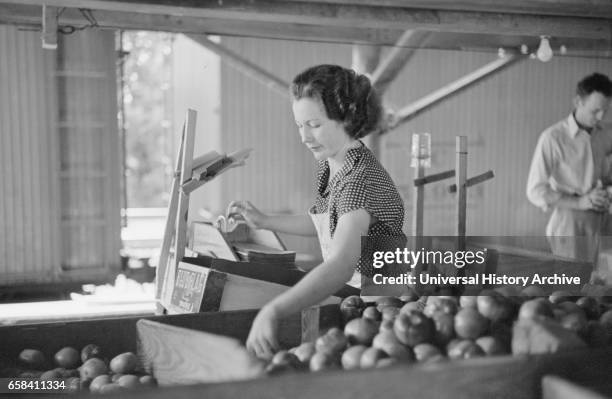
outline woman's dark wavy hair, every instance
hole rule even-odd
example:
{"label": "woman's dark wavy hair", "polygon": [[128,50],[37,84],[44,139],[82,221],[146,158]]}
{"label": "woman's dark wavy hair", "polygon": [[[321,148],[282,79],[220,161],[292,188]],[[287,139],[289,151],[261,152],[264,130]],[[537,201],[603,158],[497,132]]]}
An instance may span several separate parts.
{"label": "woman's dark wavy hair", "polygon": [[328,118],[342,123],[348,135],[356,139],[361,138],[378,129],[382,116],[382,109],[380,99],[367,76],[358,74],[354,71],[337,65],[324,64],[311,67],[302,72],[295,77],[290,88],[291,94],[294,100],[305,98],[313,98],[321,100]]}

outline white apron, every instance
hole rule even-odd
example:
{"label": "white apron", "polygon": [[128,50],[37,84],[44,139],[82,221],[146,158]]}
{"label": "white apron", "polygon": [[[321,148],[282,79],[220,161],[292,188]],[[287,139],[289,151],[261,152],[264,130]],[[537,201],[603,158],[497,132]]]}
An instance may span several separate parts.
{"label": "white apron", "polygon": [[[316,230],[320,245],[323,258],[324,261],[328,260],[331,254],[332,239],[329,227],[329,212],[318,214],[313,213],[314,206],[309,209],[308,213],[312,220]],[[356,288],[361,288],[361,274],[355,271],[352,277],[347,284]]]}

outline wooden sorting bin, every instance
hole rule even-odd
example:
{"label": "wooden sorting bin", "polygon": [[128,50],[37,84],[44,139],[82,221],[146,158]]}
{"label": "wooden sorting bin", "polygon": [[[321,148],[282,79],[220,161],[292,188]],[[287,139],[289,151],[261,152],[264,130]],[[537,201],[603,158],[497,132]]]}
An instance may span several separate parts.
{"label": "wooden sorting bin", "polygon": [[[202,256],[195,258],[185,258],[179,263],[175,278],[165,281],[172,289],[169,301],[163,304],[170,314],[215,311],[225,311],[249,308],[260,308],[275,297],[297,283],[306,273],[296,268],[292,265],[280,264],[269,264],[249,262],[236,262],[228,260]],[[342,298],[352,295],[359,295],[359,289],[346,285],[333,296],[327,299],[323,304],[338,304]]]}
{"label": "wooden sorting bin", "polygon": [[[258,310],[239,310],[241,311],[216,312],[131,318],[108,319],[12,326],[0,326],[0,378],[10,377],[16,365],[16,361],[21,350],[28,348],[42,350],[48,360],[52,360],[55,353],[63,347],[69,346],[79,349],[90,343],[98,344],[109,358],[120,353],[130,351],[136,353],[138,349],[138,335],[136,326],[139,320],[149,320],[170,325],[230,337],[245,343],[252,322]],[[284,348],[298,345],[304,340],[314,340],[320,331],[324,331],[341,323],[338,305],[327,305],[310,309],[281,321],[279,331],[279,342]]]}
{"label": "wooden sorting bin", "polygon": [[[503,356],[413,365],[398,365],[382,369],[294,373],[270,377],[228,382],[166,387],[143,391],[122,391],[119,397],[175,398],[180,399],[208,397],[222,399],[239,397],[258,398],[311,398],[332,397],[336,399],[395,398],[471,398],[505,398],[518,399],[541,398],[542,391],[541,380],[544,375],[553,374],[605,394],[610,394],[609,378],[612,366],[612,348],[594,350],[585,350],[548,355],[524,356]],[[5,378],[7,361],[16,357],[21,349],[31,347],[43,349],[48,357],[63,346],[70,345],[78,348],[92,342],[102,346],[111,354],[138,350],[137,318],[126,319],[54,323],[26,326],[0,327],[0,341],[4,355]],[[170,325],[231,337],[244,343],[256,311],[248,311],[218,312],[151,317],[146,319]],[[314,339],[313,329],[319,332],[341,324],[339,308],[334,305],[319,307],[315,318],[312,313],[294,316],[282,322],[279,337],[283,347],[293,347],[305,339]],[[180,343],[182,352],[190,347],[190,341]],[[82,392],[72,397],[90,397],[88,393]]]}

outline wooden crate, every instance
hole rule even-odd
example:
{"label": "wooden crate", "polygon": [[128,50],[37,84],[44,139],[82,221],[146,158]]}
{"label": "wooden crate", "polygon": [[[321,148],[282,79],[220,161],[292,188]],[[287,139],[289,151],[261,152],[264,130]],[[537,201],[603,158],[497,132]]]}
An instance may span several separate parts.
{"label": "wooden crate", "polygon": [[[336,399],[397,398],[459,398],[482,399],[491,397],[517,399],[541,398],[542,390],[541,380],[544,375],[554,374],[593,390],[610,395],[609,377],[612,370],[612,348],[601,350],[586,350],[549,355],[525,356],[504,356],[414,365],[399,365],[382,369],[289,374],[272,377],[229,382],[167,387],[146,391],[122,392],[121,397],[175,398],[180,399],[208,397],[215,398],[311,398],[332,397]],[[14,359],[24,347],[37,347],[45,350],[47,357],[66,344],[80,347],[93,341],[113,353],[137,350],[137,318],[125,319],[42,324],[30,326],[0,327],[0,341],[5,358]],[[244,343],[256,311],[217,312],[151,317],[147,320],[230,337]],[[296,346],[303,338],[314,339],[313,328],[318,332],[340,324],[339,308],[334,305],[322,306],[314,324],[312,314],[305,317],[296,316],[283,321],[280,330],[280,342],[285,347]],[[189,340],[181,343],[181,351],[189,349]],[[81,393],[73,397],[90,397],[88,393]]]}
{"label": "wooden crate", "polygon": [[[183,262],[179,263],[176,275],[165,282],[169,287],[173,287],[169,298],[165,299],[162,304],[169,314],[187,313],[213,311],[227,311],[248,308],[259,308],[298,282],[306,273],[290,265],[282,264],[269,264],[249,262],[239,262],[203,256],[195,258],[183,258]],[[326,300],[321,304],[338,304],[344,297],[360,294],[358,289],[346,285],[333,296]]]}
{"label": "wooden crate", "polygon": [[[136,327],[138,320],[149,320],[169,325],[231,337],[241,342],[245,341],[257,310],[239,310],[241,311],[215,312],[174,315],[94,320],[11,326],[0,326],[0,377],[8,377],[21,350],[28,348],[42,350],[48,359],[53,359],[53,355],[60,349],[66,346],[71,346],[79,349],[90,343],[98,344],[110,356],[129,351],[136,353],[138,349],[138,336]],[[281,321],[279,332],[279,342],[284,348],[300,344],[303,340],[311,340],[317,337],[320,330],[324,330],[341,324],[339,309],[336,304],[313,308],[317,311],[308,310]]]}

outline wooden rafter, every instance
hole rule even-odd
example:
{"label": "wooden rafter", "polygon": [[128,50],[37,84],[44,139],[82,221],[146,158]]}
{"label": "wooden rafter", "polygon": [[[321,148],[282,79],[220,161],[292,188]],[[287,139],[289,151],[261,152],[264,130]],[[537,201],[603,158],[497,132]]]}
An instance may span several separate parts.
{"label": "wooden rafter", "polygon": [[395,45],[383,60],[379,64],[375,71],[372,74],[372,82],[374,86],[381,95],[385,92],[389,85],[396,77],[400,72],[414,53],[415,48],[417,48],[429,37],[429,32],[417,31],[410,30],[403,33]]}
{"label": "wooden rafter", "polygon": [[216,53],[233,66],[247,75],[259,81],[266,86],[271,89],[286,97],[289,95],[289,84],[271,73],[229,49],[219,44],[214,42],[205,36],[201,35],[186,35],[192,40]]}
{"label": "wooden rafter", "polygon": [[[460,10],[525,14],[571,16],[612,18],[612,2],[605,0],[594,1],[576,0],[473,0],[466,1],[462,0],[377,0],[375,5],[383,7],[403,7],[421,9]],[[327,3],[361,5],[371,5],[373,0],[326,0]],[[285,0],[290,1],[306,2],[319,0]]]}
{"label": "wooden rafter", "polygon": [[[535,14],[520,14],[491,11],[468,11],[436,9],[434,5],[426,9],[407,8],[403,6],[384,6],[364,4],[344,4],[303,1],[288,2],[269,0],[204,0],[196,2],[189,0],[179,0],[171,3],[166,0],[22,0],[3,0],[3,3],[11,3],[37,5],[46,4],[50,6],[150,14],[229,19],[236,21],[257,21],[271,23],[289,23],[328,26],[357,27],[379,29],[415,29],[444,32],[483,34],[526,35],[534,36],[545,35],[565,37],[576,37],[592,39],[611,39],[609,21],[604,17],[595,16],[583,17]],[[467,2],[464,7],[469,8]]]}
{"label": "wooden rafter", "polygon": [[413,118],[426,109],[456,93],[468,87],[487,76],[500,71],[504,68],[526,57],[520,55],[510,54],[502,58],[497,59],[449,84],[427,95],[403,108],[396,113],[394,122],[389,125],[387,131],[391,130]]}
{"label": "wooden rafter", "polygon": [[[258,21],[235,21],[230,19],[210,18],[139,13],[118,11],[94,10],[93,13],[100,28],[109,29],[134,30],[148,30],[169,32],[234,36],[242,36],[275,39],[321,42],[356,43],[370,43],[384,45],[393,45],[403,31],[391,29],[375,29],[358,27],[326,26],[307,24],[283,23],[272,24]],[[40,7],[35,5],[7,4],[0,1],[0,23],[37,27],[41,26]],[[60,23],[64,25],[81,26],[87,23],[82,14],[75,8],[65,8],[62,13]]]}

